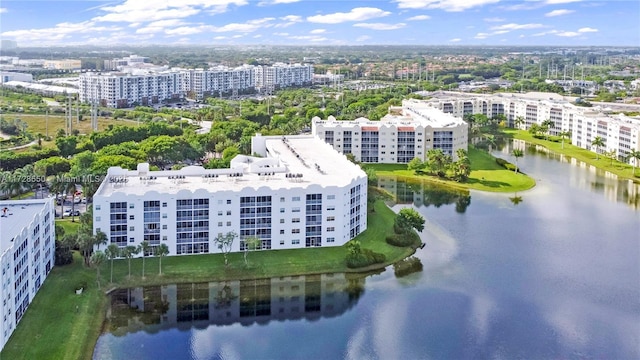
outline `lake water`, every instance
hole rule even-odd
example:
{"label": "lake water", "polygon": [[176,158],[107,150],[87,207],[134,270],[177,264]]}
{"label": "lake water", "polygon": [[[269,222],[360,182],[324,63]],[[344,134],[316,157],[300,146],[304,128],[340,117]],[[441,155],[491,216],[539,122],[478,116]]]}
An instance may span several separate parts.
{"label": "lake water", "polygon": [[[523,359],[574,358],[639,359],[640,351],[640,187],[575,162],[527,147],[524,158],[518,159],[522,170],[536,179],[536,188],[515,194],[450,192],[421,185],[397,183],[394,179],[381,179],[381,185],[397,195],[398,203],[393,209],[414,205],[426,218],[425,247],[416,251],[424,270],[397,278],[392,267],[381,273],[367,276],[332,274],[221,283],[187,284],[121,290],[113,294],[109,316],[112,320],[96,346],[94,359],[462,359],[474,358]],[[514,161],[507,148],[495,155]]]}

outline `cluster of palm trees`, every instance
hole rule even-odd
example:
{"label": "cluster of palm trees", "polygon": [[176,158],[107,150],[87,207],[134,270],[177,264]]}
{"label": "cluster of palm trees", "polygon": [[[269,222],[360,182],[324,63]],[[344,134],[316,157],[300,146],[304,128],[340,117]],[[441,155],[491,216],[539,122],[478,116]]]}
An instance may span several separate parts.
{"label": "cluster of palm trees", "polygon": [[109,260],[111,264],[110,269],[110,282],[113,283],[113,263],[116,258],[126,258],[128,261],[128,276],[131,277],[131,259],[136,255],[140,253],[142,254],[142,278],[145,279],[145,260],[146,256],[150,255],[159,257],[159,274],[162,275],[162,257],[163,257],[169,254],[169,247],[165,244],[161,244],[157,246],[151,246],[148,241],[142,241],[140,245],[136,246],[129,245],[121,248],[116,244],[111,244],[103,251],[97,250],[91,255],[90,264],[96,268],[97,274],[98,287],[100,287],[100,267],[105,261]]}

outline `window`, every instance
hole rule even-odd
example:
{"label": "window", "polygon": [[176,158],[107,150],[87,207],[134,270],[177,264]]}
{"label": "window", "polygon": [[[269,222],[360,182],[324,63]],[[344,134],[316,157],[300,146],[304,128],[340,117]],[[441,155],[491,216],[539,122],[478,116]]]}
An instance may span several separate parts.
{"label": "window", "polygon": [[130,209],[134,209],[134,204],[132,203],[130,203],[129,206]]}
{"label": "window", "polygon": [[218,211],[218,216],[222,216],[223,215],[223,211]]}
{"label": "window", "polygon": [[223,226],[223,222],[218,222],[218,226],[220,227]]}
{"label": "window", "polygon": [[226,202],[228,205],[231,204],[231,200],[229,199],[227,200],[226,201]]}
{"label": "window", "polygon": [[284,240],[280,240],[280,245],[284,245],[285,241],[284,243]]}
{"label": "window", "polygon": [[165,230],[167,230],[167,226],[165,223],[163,226],[162,224],[162,229]]}
{"label": "window", "polygon": [[326,230],[327,232],[331,232],[335,231],[335,227],[327,227]]}
{"label": "window", "polygon": [[226,215],[231,215],[231,211],[229,209],[226,213]]}
{"label": "window", "polygon": [[335,238],[333,237],[328,237],[326,241],[328,242],[326,243],[331,243],[335,242]]}
{"label": "window", "polygon": [[280,213],[284,213],[285,212],[285,208],[280,208]]}
{"label": "window", "polygon": [[161,215],[163,216],[161,217],[166,219],[167,218],[167,214],[165,213],[164,213]]}
{"label": "window", "polygon": [[285,219],[280,219],[280,223],[282,224],[285,223]]}
{"label": "window", "polygon": [[226,224],[226,226],[231,226],[231,222],[229,221],[227,221]]}
{"label": "window", "polygon": [[129,242],[133,242],[136,240],[132,237],[130,237],[129,240]]}
{"label": "window", "polygon": [[130,215],[129,218],[129,220],[134,220],[135,216],[134,218],[134,215]]}
{"label": "window", "polygon": [[162,207],[167,207],[167,202],[163,202],[162,205]]}
{"label": "window", "polygon": [[327,209],[329,211],[333,211],[335,210],[335,206],[328,206]]}
{"label": "window", "polygon": [[327,198],[328,200],[332,200],[335,199],[335,195],[328,195]]}
{"label": "window", "polygon": [[285,234],[285,230],[283,229],[281,229],[280,231],[280,235],[281,233],[282,235]]}
{"label": "window", "polygon": [[131,232],[135,231],[135,227],[134,226],[130,226],[129,229],[129,231],[133,231]]}
{"label": "window", "polygon": [[100,228],[96,228],[96,232],[100,232],[102,230]]}
{"label": "window", "polygon": [[97,222],[101,221],[101,217],[100,216],[96,216],[96,221],[99,221]]}
{"label": "window", "polygon": [[294,207],[293,209],[292,207],[292,212],[296,213],[294,212],[300,212],[300,208],[298,207]]}
{"label": "window", "polygon": [[166,241],[167,239],[167,235],[163,235],[162,238],[163,241]]}
{"label": "window", "polygon": [[326,220],[329,221],[335,221],[335,216],[328,216]]}
{"label": "window", "polygon": [[300,240],[299,239],[295,239],[291,241],[291,244],[294,245],[298,245],[300,244]]}
{"label": "window", "polygon": [[96,205],[95,208],[95,210],[100,210],[101,208],[101,206],[100,205]]}
{"label": "window", "polygon": [[292,218],[292,223],[300,223],[300,218]]}
{"label": "window", "polygon": [[292,201],[300,201],[300,197],[298,196],[294,197],[292,197]]}
{"label": "window", "polygon": [[292,229],[291,233],[294,234],[298,234],[300,233],[300,229]]}
{"label": "window", "polygon": [[285,197],[280,197],[280,202],[285,202]]}

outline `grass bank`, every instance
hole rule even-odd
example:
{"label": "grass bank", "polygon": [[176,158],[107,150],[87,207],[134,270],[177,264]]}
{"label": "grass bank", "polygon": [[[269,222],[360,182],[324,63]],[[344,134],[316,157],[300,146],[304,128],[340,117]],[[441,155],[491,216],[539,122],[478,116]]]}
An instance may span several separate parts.
{"label": "grass bank", "polygon": [[506,137],[522,140],[529,143],[543,146],[555,153],[564,155],[570,157],[614,174],[622,178],[629,179],[640,184],[640,169],[636,169],[636,174],[634,175],[632,166],[628,164],[615,160],[606,157],[601,154],[596,157],[595,153],[589,150],[584,149],[571,144],[565,139],[564,147],[558,137],[550,137],[550,140],[541,139],[533,137],[529,132],[523,130],[511,129],[504,129],[502,130]]}
{"label": "grass bank", "polygon": [[468,153],[471,164],[471,172],[468,181],[464,183],[445,180],[434,176],[422,175],[416,175],[413,170],[408,170],[406,164],[367,164],[367,167],[373,168],[378,176],[399,176],[408,180],[421,181],[426,181],[460,189],[470,189],[493,192],[517,192],[530,189],[535,186],[535,180],[524,174],[518,173],[508,170],[497,164],[493,156],[483,151],[470,147]]}
{"label": "grass bank", "polygon": [[[330,248],[262,251],[248,253],[248,266],[245,266],[242,253],[230,254],[230,266],[226,268],[221,254],[166,257],[162,259],[162,275],[159,275],[159,258],[145,258],[145,279],[142,278],[142,258],[131,260],[131,277],[128,276],[128,261],[123,259],[115,260],[113,264],[113,283],[110,283],[110,261],[101,266],[101,290],[97,286],[95,269],[85,268],[79,255],[74,253],[74,264],[54,268],[28,309],[25,316],[1,353],[0,358],[16,360],[23,359],[90,359],[104,320],[107,302],[104,291],[111,288],[153,285],[187,282],[217,281],[229,279],[244,279],[337,272],[355,272],[346,267],[345,259],[347,252],[346,246]],[[382,200],[377,200],[368,215],[368,229],[357,237],[363,248],[386,254],[387,264],[358,270],[362,271],[373,270],[396,262],[412,254],[414,249],[393,247],[386,243],[385,238],[393,233],[394,212],[387,207]],[[75,295],[75,288],[80,284],[86,284],[86,288],[82,295]],[[72,223],[64,220],[59,222],[69,227],[66,231],[72,231]]]}

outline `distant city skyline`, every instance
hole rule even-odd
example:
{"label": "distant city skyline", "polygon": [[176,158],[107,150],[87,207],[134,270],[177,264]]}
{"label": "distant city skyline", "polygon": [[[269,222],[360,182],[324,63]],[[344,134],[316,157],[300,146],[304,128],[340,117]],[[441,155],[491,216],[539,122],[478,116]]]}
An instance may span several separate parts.
{"label": "distant city skyline", "polygon": [[414,0],[360,1],[280,0],[196,0],[166,1],[133,0],[115,1],[90,0],[66,1],[46,1],[4,0],[0,5],[0,38],[17,41],[19,47],[70,45],[142,45],[159,44],[226,45],[261,44],[284,45],[441,45],[640,46],[640,1],[546,0],[507,1],[503,0]]}

